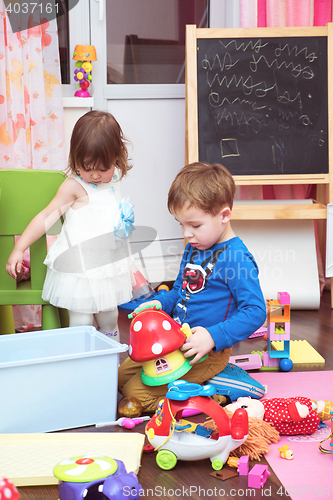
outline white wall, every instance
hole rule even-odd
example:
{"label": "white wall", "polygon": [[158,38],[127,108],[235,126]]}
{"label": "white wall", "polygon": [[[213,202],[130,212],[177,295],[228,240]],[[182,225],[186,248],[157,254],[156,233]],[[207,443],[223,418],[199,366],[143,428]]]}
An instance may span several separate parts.
{"label": "white wall", "polygon": [[154,244],[146,248],[143,253],[148,271],[147,277],[152,283],[175,280],[183,248],[183,235],[179,225],[170,214],[167,209],[167,196],[172,180],[184,164],[185,150],[185,104],[183,99],[133,99],[131,100],[108,100],[108,109],[120,123],[125,136],[131,140],[133,146],[130,151],[133,167],[122,183],[123,196],[129,196],[135,212],[135,225],[151,227],[157,231],[157,238]]}

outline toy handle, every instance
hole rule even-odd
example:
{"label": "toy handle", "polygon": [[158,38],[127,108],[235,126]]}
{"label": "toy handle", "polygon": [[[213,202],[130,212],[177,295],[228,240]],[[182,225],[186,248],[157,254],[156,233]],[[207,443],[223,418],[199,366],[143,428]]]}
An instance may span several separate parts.
{"label": "toy handle", "polygon": [[148,420],[151,418],[149,417],[133,418],[125,417],[122,422],[121,425],[127,429],[133,429],[137,424],[141,423],[146,420]]}
{"label": "toy handle", "polygon": [[181,327],[180,330],[185,334],[186,338],[190,337],[192,334],[191,328],[190,327],[188,323],[184,323]]}
{"label": "toy handle", "polygon": [[162,309],[162,308],[161,304],[152,304],[146,303],[148,304],[142,304],[131,313],[128,316],[129,319],[133,319],[134,316],[140,312],[145,309],[153,309],[158,310]]}
{"label": "toy handle", "polygon": [[100,3],[99,8],[99,21],[103,21],[104,19],[104,0],[95,0]]}
{"label": "toy handle", "polygon": [[135,427],[136,423],[133,419],[129,418],[124,418],[121,424],[121,425],[127,429],[133,429]]}

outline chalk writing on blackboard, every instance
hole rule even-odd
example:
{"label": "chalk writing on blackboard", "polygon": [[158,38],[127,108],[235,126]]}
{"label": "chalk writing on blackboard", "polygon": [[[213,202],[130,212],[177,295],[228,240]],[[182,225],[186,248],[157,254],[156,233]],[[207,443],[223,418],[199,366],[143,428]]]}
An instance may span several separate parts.
{"label": "chalk writing on blackboard", "polygon": [[327,73],[327,38],[323,37],[241,38],[217,39],[205,38],[197,40],[198,49],[197,73],[199,160],[222,163],[235,175],[311,174],[328,173],[328,106]]}

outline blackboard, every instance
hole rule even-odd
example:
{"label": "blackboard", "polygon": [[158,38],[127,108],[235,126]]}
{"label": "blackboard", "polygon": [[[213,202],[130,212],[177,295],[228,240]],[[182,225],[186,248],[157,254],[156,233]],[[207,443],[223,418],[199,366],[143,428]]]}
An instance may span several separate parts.
{"label": "blackboard", "polygon": [[332,134],[333,80],[333,25],[329,23],[325,26],[286,28],[198,28],[194,25],[188,25],[186,31],[186,66],[185,71],[186,107],[186,162],[202,161],[223,163],[230,171],[238,184],[302,184],[329,184],[330,200],[333,196],[332,170],[329,165],[333,160],[333,141],[329,140]]}
{"label": "blackboard", "polygon": [[[198,150],[198,159],[202,161],[223,163],[235,176],[265,176],[329,174],[329,157],[328,66],[328,36],[309,36],[307,30],[307,36],[289,36],[293,29],[279,30],[287,36],[262,36],[263,29],[259,30],[261,36],[246,36],[237,36],[196,38],[196,62]],[[223,33],[232,30],[217,30]]]}

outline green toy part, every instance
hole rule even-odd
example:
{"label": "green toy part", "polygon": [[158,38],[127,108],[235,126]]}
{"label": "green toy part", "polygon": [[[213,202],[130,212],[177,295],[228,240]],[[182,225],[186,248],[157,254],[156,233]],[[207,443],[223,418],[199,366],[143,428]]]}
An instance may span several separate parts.
{"label": "green toy part", "polygon": [[212,461],[212,468],[217,471],[217,470],[221,470],[223,467],[223,463],[221,459],[220,459],[217,458]]}
{"label": "green toy part", "polygon": [[102,456],[94,456],[90,457],[86,456],[77,456],[72,458],[64,460],[56,465],[53,470],[54,476],[58,479],[67,482],[87,482],[104,478],[115,473],[118,467],[116,461],[110,457]]}
{"label": "green toy part", "polygon": [[133,317],[134,312],[136,314],[146,309],[151,309],[155,308],[157,310],[163,309],[162,308],[161,304],[142,304],[131,313],[128,316],[129,319],[133,319],[134,315]]}
{"label": "green toy part", "polygon": [[177,458],[175,454],[172,452],[168,450],[163,450],[159,451],[156,457],[156,460],[157,464],[161,469],[166,470],[170,470],[174,468],[177,462]]}
{"label": "green toy part", "polygon": [[141,379],[144,384],[150,386],[158,386],[170,383],[186,374],[192,367],[187,359],[185,360],[183,365],[178,368],[178,369],[170,371],[163,375],[157,376],[156,377],[148,376],[144,371],[141,367],[140,373]]}
{"label": "green toy part", "polygon": [[[150,386],[158,386],[170,383],[180,378],[184,375],[194,366],[189,363],[194,357],[193,355],[185,360],[183,364],[179,368],[166,373],[167,374],[156,376],[157,377],[148,376],[141,367],[140,373],[141,379],[144,384]],[[198,362],[199,363],[205,360],[208,357],[208,353],[201,358]]]}

